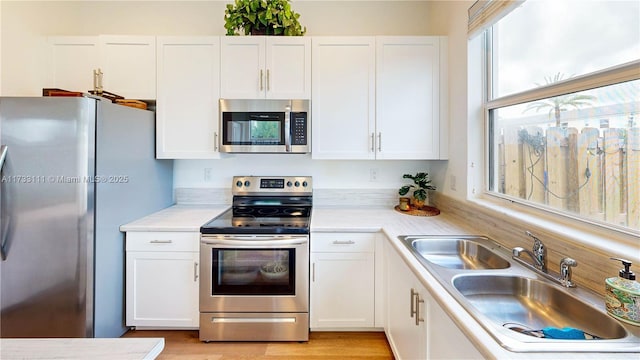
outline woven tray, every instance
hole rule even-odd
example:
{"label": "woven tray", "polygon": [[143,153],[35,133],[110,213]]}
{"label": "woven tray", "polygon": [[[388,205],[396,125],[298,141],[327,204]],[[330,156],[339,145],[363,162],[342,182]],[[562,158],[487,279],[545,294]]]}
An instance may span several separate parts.
{"label": "woven tray", "polygon": [[404,211],[400,210],[399,206],[397,205],[393,208],[397,211],[404,214],[415,216],[435,216],[440,214],[440,210],[434,207],[428,206],[423,206],[422,208],[418,209],[410,209],[406,211]]}

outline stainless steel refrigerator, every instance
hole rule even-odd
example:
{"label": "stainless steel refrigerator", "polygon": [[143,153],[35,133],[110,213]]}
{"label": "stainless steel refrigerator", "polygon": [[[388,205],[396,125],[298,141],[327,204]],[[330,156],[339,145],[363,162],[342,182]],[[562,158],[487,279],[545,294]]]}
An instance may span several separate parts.
{"label": "stainless steel refrigerator", "polygon": [[107,100],[88,98],[0,98],[0,161],[3,160],[0,199],[1,235],[0,286],[0,337],[118,337],[126,331],[124,323],[124,258],[124,234],[119,231],[119,226],[172,204],[172,160],[155,160],[155,118],[153,112],[113,104]]}

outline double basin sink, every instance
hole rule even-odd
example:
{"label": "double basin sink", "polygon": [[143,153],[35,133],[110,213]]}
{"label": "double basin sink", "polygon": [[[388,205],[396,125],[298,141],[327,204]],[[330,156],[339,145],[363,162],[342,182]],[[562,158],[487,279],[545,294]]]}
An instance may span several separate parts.
{"label": "double basin sink", "polygon": [[[469,313],[507,350],[519,352],[640,352],[640,340],[638,328],[623,323],[609,316],[604,309],[604,299],[596,294],[580,288],[568,289],[555,284],[512,260],[510,251],[491,239],[480,236],[399,236],[401,241],[419,261],[460,304]],[[578,329],[594,339],[555,339],[543,336],[541,330],[547,327],[560,328],[568,327]]]}

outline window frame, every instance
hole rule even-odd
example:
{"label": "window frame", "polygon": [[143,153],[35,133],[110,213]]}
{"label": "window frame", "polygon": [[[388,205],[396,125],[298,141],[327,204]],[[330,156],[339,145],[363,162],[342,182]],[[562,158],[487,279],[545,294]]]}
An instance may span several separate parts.
{"label": "window frame", "polygon": [[495,170],[492,165],[494,160],[493,143],[493,131],[491,117],[491,111],[500,108],[544,99],[616,84],[634,80],[640,80],[640,59],[560,81],[555,83],[500,97],[493,98],[493,71],[494,67],[493,50],[493,27],[487,27],[482,35],[484,53],[482,57],[483,65],[483,87],[482,91],[483,111],[485,153],[484,158],[484,184],[482,194],[498,199],[504,200],[546,213],[560,216],[604,229],[613,230],[630,235],[636,236],[640,235],[640,231],[630,228],[583,217],[561,209],[556,209],[544,204],[540,204],[517,197],[491,190],[491,186],[494,182]]}

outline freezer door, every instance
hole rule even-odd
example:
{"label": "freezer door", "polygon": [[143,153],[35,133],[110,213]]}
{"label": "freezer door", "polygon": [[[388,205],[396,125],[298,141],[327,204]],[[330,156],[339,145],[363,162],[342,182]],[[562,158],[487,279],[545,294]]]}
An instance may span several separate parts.
{"label": "freezer door", "polygon": [[93,335],[93,291],[86,291],[93,288],[93,216],[94,186],[91,177],[94,172],[96,100],[81,98],[0,98],[0,145],[6,146],[6,157],[1,176],[1,235],[3,259],[0,263],[0,308],[0,337],[84,337]]}

